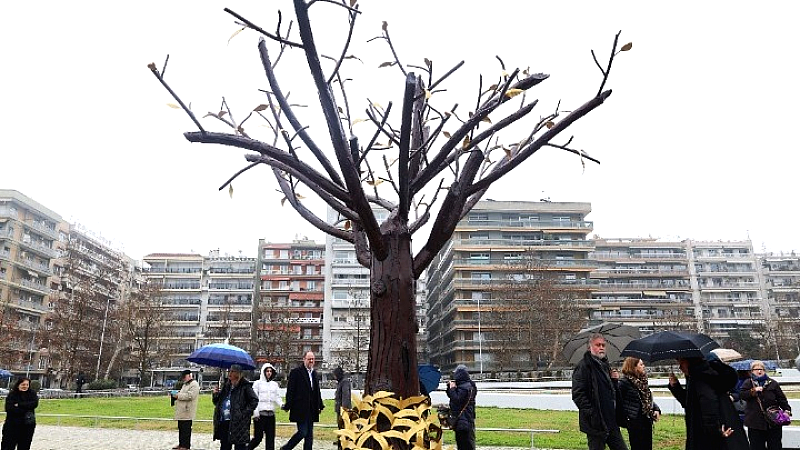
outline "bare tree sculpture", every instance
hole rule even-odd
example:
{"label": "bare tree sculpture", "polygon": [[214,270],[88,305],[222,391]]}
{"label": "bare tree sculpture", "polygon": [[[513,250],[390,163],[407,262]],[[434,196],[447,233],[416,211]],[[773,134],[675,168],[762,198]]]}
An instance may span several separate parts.
{"label": "bare tree sculpture", "polygon": [[[511,125],[531,114],[538,101],[526,101],[526,93],[546,79],[549,75],[514,69],[490,83],[479,82],[474,111],[460,112],[457,105],[444,109],[433,105],[442,83],[461,67],[464,61],[437,77],[430,59],[418,65],[401,63],[392,45],[386,21],[378,38],[388,43],[394,60],[383,65],[400,68],[406,80],[399,115],[390,103],[384,108],[370,102],[365,111],[373,128],[369,136],[359,138],[353,131],[354,122],[341,69],[347,60],[356,58],[348,53],[356,20],[359,14],[357,0],[341,1],[293,0],[298,32],[284,26],[280,17],[274,34],[227,8],[241,27],[261,34],[258,50],[270,90],[264,90],[266,102],[255,107],[243,120],[237,122],[223,97],[221,112],[207,114],[230,128],[230,133],[206,131],[194,113],[164,79],[166,62],[160,71],[153,62],[147,66],[199,129],[184,134],[190,142],[230,146],[251,151],[245,157],[249,164],[225,183],[221,189],[247,170],[262,163],[270,167],[287,202],[309,223],[330,235],[354,244],[359,263],[370,269],[371,311],[370,347],[365,386],[366,394],[386,389],[404,398],[418,393],[414,278],[418,278],[450,237],[456,225],[495,181],[508,174],[544,146],[556,148],[596,162],[582,151],[571,148],[571,137],[561,144],[550,142],[571,125],[599,106],[612,94],[605,87],[615,55],[632,47],[628,44],[619,48],[617,34],[606,66],[594,59],[602,75],[599,90],[584,104],[565,113],[559,106],[538,118],[512,143],[501,143],[499,135]],[[287,50],[303,51],[318,97],[330,141],[323,143],[313,140],[277,77],[276,65]],[[348,19],[349,35],[337,58],[319,54],[308,12],[312,8],[340,8]],[[342,216],[343,220],[331,225],[305,206],[296,189],[301,185],[315,194]],[[263,118],[274,133],[270,142],[255,139],[244,128],[250,118]],[[431,231],[418,253],[412,254],[412,235],[427,223]],[[380,224],[375,218],[372,204],[391,211],[387,219]],[[386,156],[389,149],[397,152],[395,160]],[[277,53],[268,50],[268,40],[277,47]],[[322,59],[330,59],[330,65],[323,69]],[[378,144],[378,139],[388,139],[388,144]],[[422,76],[410,71],[417,68]]]}

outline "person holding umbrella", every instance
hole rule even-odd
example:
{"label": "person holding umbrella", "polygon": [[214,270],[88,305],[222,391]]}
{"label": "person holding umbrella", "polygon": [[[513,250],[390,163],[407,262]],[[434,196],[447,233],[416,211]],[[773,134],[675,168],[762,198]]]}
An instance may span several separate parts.
{"label": "person holding umbrella", "polygon": [[242,366],[235,364],[230,366],[228,378],[222,388],[215,387],[212,396],[212,401],[215,406],[213,426],[213,440],[220,440],[220,450],[246,450],[250,441],[250,419],[259,402],[258,398],[253,390],[251,382],[242,376]]}
{"label": "person holding umbrella", "polygon": [[617,386],[619,375],[617,371],[611,369],[606,354],[606,338],[601,334],[593,334],[588,340],[588,349],[573,371],[572,384],[572,398],[579,411],[579,430],[587,435],[588,445],[589,450],[603,450],[607,444],[611,450],[628,450],[616,419],[616,406],[618,399],[618,390]]}
{"label": "person holding umbrella", "polygon": [[740,420],[728,393],[737,383],[737,375],[734,369],[710,354],[710,361],[700,357],[677,357],[678,364],[686,379],[686,388],[682,386],[673,372],[669,376],[669,389],[673,395],[684,408],[685,412],[684,418],[686,426],[686,450],[747,450],[749,445]]}
{"label": "person holding umbrella", "polygon": [[764,362],[756,360],[751,363],[751,377],[744,381],[739,392],[740,398],[745,401],[744,423],[748,428],[748,434],[751,450],[780,450],[782,446],[782,427],[769,423],[763,413],[768,407],[779,406],[791,417],[791,409],[789,403],[778,382],[766,375]]}
{"label": "person holding umbrella", "polygon": [[628,432],[630,446],[632,450],[652,450],[652,443],[653,423],[659,419],[661,410],[653,400],[652,392],[649,388],[645,364],[641,359],[633,357],[627,357],[623,363],[622,370],[623,376],[619,381],[619,386],[621,401],[617,408],[621,408]]}

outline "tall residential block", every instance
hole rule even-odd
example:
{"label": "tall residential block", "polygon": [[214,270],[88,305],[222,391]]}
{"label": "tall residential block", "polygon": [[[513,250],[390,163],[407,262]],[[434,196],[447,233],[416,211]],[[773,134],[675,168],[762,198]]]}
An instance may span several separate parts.
{"label": "tall residential block", "polygon": [[530,360],[530,352],[524,348],[529,342],[516,335],[512,336],[507,333],[509,326],[521,317],[516,307],[508,308],[514,296],[514,282],[543,281],[538,285],[549,291],[530,295],[553,295],[552,300],[559,300],[557,289],[571,297],[565,301],[580,305],[588,298],[593,284],[588,275],[596,266],[588,257],[595,244],[586,237],[592,230],[592,222],[585,220],[591,209],[588,203],[501,201],[479,201],[458,224],[452,236],[430,265],[428,284],[428,344],[431,362],[449,371],[459,364],[465,364],[471,371],[512,370],[528,370],[538,362]]}

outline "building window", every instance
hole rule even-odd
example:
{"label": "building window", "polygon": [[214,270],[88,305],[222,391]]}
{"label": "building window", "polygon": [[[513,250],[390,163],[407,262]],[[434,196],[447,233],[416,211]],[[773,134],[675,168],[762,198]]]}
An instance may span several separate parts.
{"label": "building window", "polygon": [[472,213],[468,215],[468,220],[469,222],[473,222],[488,221],[489,219],[488,214],[484,213]]}

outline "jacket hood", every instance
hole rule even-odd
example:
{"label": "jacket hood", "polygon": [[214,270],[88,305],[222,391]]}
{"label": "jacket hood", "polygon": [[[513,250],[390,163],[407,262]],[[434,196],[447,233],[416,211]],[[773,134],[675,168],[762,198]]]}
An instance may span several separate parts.
{"label": "jacket hood", "polygon": [[469,374],[465,365],[458,365],[455,369],[453,373],[453,379],[458,382],[470,381]]}
{"label": "jacket hood", "polygon": [[[277,372],[273,365],[269,363],[264,363],[261,368],[259,373],[260,375],[260,381],[265,382],[269,381],[274,380],[277,374]],[[273,372],[273,377],[268,380],[265,375],[264,372],[266,368],[271,368]]]}
{"label": "jacket hood", "polygon": [[716,392],[726,392],[732,390],[735,386],[738,380],[738,376],[735,369],[718,360],[713,360],[709,361],[698,359],[695,363],[691,365],[689,370],[690,376],[696,379],[702,380],[710,385]]}

